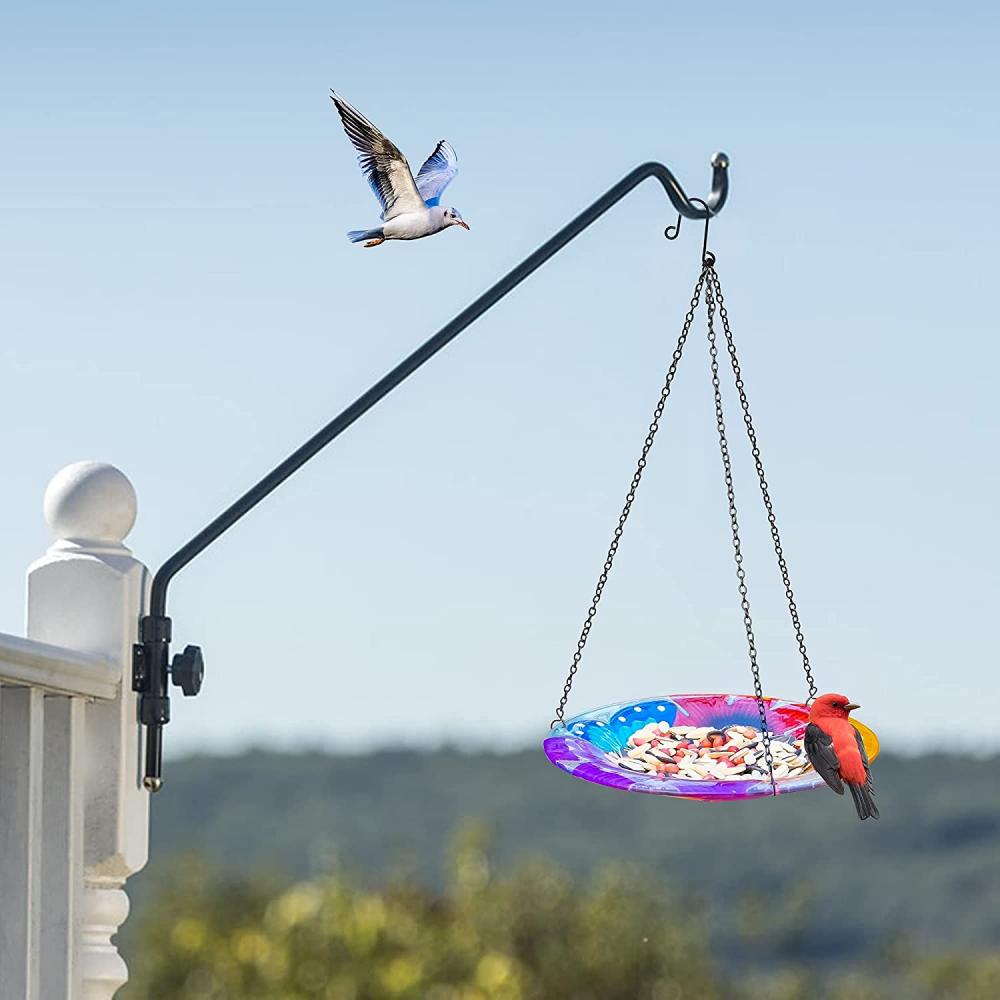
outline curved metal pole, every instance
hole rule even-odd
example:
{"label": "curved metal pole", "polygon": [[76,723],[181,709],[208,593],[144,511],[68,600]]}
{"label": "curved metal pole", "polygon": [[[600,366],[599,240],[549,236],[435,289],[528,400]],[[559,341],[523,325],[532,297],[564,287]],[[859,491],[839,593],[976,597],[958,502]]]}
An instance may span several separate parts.
{"label": "curved metal pole", "polygon": [[200,687],[202,667],[200,651],[191,646],[169,666],[170,620],[166,615],[167,588],[176,574],[310,459],[590,225],[647,178],[657,178],[678,214],[697,221],[711,218],[721,210],[727,200],[729,158],[722,152],[712,157],[712,191],[699,207],[693,203],[669,169],[659,162],[646,162],[633,170],[530,255],[521,262],[301,446],[170,557],[156,572],[152,584],[149,614],[143,619],[133,664],[133,689],[141,692],[140,721],[147,727],[145,787],[154,792],[161,786],[162,750],[162,726],[169,721],[168,671],[187,694],[195,694]]}

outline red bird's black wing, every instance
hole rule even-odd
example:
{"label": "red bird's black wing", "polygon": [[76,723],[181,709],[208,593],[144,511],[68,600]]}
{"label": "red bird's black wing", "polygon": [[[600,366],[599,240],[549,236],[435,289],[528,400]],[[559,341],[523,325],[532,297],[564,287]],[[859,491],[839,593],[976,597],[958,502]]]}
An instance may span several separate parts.
{"label": "red bird's black wing", "polygon": [[815,770],[832,790],[841,795],[844,794],[844,786],[839,772],[840,763],[832,744],[832,737],[814,723],[809,723],[805,729],[804,746],[806,754]]}
{"label": "red bird's black wing", "polygon": [[851,785],[850,787],[853,799],[860,819],[879,818],[879,813],[874,796],[874,789],[869,760],[860,731],[855,732],[858,747],[864,766],[866,778],[864,786]]}

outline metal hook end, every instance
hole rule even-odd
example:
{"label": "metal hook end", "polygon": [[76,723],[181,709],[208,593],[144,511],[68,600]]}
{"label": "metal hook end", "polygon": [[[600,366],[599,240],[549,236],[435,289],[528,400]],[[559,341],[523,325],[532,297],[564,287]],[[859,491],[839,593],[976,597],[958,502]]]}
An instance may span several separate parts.
{"label": "metal hook end", "polygon": [[720,151],[713,155],[711,162],[712,167],[727,169],[730,165],[730,160],[728,154]]}
{"label": "metal hook end", "polygon": [[668,226],[664,231],[664,235],[667,240],[674,240],[679,236],[681,224],[682,216],[678,213],[676,225]]}
{"label": "metal hook end", "polygon": [[[702,261],[703,267],[708,268],[713,267],[716,260],[715,255],[708,250],[708,238],[709,224],[713,214],[712,210],[704,200],[699,198],[690,198],[689,201],[700,204],[704,211],[704,231],[702,253]],[[716,158],[725,158],[725,154],[716,154]]]}

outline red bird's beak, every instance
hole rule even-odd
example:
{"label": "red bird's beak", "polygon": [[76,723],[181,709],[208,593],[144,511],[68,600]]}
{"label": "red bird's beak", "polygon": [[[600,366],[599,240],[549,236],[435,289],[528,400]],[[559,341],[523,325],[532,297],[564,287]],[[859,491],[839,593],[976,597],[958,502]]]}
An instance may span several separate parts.
{"label": "red bird's beak", "polygon": [[844,707],[847,712],[858,709],[862,706],[854,703],[849,703]]}
{"label": "red bird's beak", "polygon": [[468,224],[463,220],[459,220],[458,219],[457,224],[463,227],[464,229],[469,230],[470,228]]}

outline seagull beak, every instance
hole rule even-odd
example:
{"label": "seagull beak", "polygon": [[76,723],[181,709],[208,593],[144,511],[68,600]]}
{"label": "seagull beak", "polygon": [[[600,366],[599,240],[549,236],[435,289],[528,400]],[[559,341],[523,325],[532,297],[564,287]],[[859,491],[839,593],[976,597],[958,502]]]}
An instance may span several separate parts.
{"label": "seagull beak", "polygon": [[463,220],[457,220],[457,224],[467,230],[471,229],[470,228],[468,224]]}
{"label": "seagull beak", "polygon": [[853,703],[848,703],[845,707],[845,711],[849,712],[853,710],[859,709],[861,706],[857,704]]}

